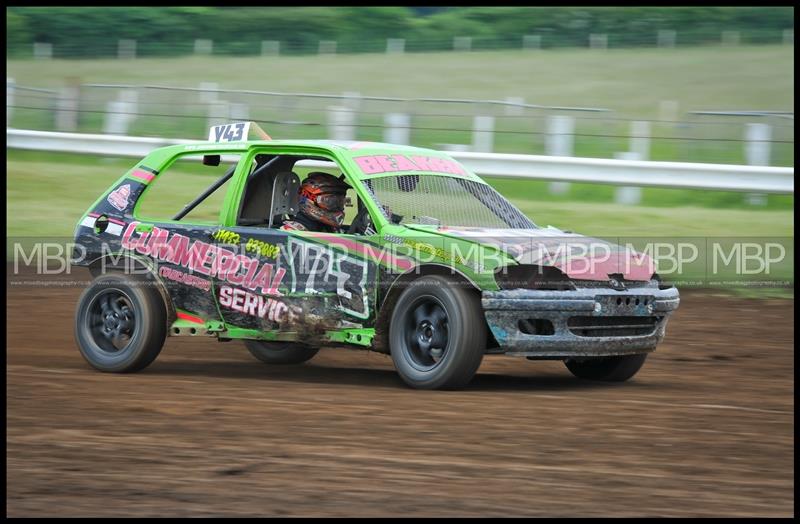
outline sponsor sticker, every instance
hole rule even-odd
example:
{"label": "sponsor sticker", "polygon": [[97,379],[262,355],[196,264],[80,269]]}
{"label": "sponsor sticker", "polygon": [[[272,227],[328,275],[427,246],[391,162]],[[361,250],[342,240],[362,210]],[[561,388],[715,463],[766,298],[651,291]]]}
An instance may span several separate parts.
{"label": "sponsor sticker", "polygon": [[278,289],[287,271],[272,263],[261,263],[257,257],[250,257],[201,240],[193,240],[186,236],[156,227],[147,232],[140,232],[136,230],[138,222],[130,222],[122,235],[122,248],[134,250],[138,253],[177,265],[197,273],[228,282],[236,286],[241,286],[253,291],[260,289],[261,294],[278,296],[282,294]]}
{"label": "sponsor sticker", "polygon": [[354,157],[354,160],[365,175],[370,175],[388,172],[403,172],[416,171],[465,175],[467,174],[456,161],[447,158],[424,156],[408,156],[399,154],[391,155],[375,155]]}
{"label": "sponsor sticker", "polygon": [[127,207],[129,202],[130,192],[130,184],[126,184],[111,192],[107,198],[107,200],[112,206],[121,211],[124,211]]}
{"label": "sponsor sticker", "polygon": [[289,319],[289,307],[281,301],[266,297],[237,288],[233,288],[228,286],[221,286],[219,292],[219,300],[220,306],[251,316],[267,319],[274,322],[282,323]]}
{"label": "sponsor sticker", "polygon": [[159,270],[159,275],[165,278],[191,286],[198,288],[205,291],[210,291],[211,282],[196,276],[187,274],[172,268],[162,266]]}

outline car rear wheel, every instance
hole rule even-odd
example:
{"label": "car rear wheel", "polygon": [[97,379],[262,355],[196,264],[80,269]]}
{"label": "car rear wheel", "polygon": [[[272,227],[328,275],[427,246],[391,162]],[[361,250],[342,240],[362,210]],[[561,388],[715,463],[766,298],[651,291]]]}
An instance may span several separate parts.
{"label": "car rear wheel", "polygon": [[92,367],[105,372],[133,372],[141,370],[153,362],[162,349],[166,336],[166,309],[162,296],[150,280],[121,274],[99,276],[82,294],[77,305],[74,329],[76,342],[83,357]]}
{"label": "car rear wheel", "polygon": [[636,374],[643,365],[647,357],[647,353],[643,354],[629,355],[595,358],[590,358],[582,360],[566,360],[565,365],[574,376],[583,379],[603,381],[613,381],[620,382],[628,380]]}
{"label": "car rear wheel", "polygon": [[268,342],[256,340],[245,340],[244,342],[249,352],[257,359],[265,363],[275,365],[280,365],[299,364],[308,361],[316,355],[319,349],[298,343],[278,342]]}
{"label": "car rear wheel", "polygon": [[389,340],[391,356],[398,373],[407,384],[417,389],[456,389],[468,384],[479,368],[485,349],[486,329],[479,298],[471,289],[466,289],[462,284],[440,276],[426,276],[412,282],[399,298],[394,308],[390,323]]}

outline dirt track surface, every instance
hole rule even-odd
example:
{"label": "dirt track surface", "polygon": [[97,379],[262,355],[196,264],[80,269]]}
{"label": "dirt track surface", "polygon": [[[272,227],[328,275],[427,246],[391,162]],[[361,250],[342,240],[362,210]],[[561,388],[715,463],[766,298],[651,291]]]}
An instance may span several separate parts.
{"label": "dirt track surface", "polygon": [[7,416],[7,516],[348,516],[523,516],[746,516],[792,516],[794,511],[793,300],[747,300],[684,292],[681,306],[668,327],[667,338],[632,381],[615,385],[577,381],[560,362],[535,362],[507,357],[487,357],[472,384],[462,392],[411,391],[396,374],[388,356],[353,350],[323,350],[309,363],[294,367],[269,367],[253,359],[239,342],[170,338],[155,364],[133,376],[94,372],[81,358],[72,337],[72,319],[79,288],[13,288],[8,293]]}

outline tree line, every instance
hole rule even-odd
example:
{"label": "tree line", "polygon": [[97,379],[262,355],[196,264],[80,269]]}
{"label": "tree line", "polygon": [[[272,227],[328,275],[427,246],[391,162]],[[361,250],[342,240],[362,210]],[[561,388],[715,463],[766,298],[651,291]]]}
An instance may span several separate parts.
{"label": "tree line", "polygon": [[520,49],[525,35],[538,35],[537,47],[586,47],[590,34],[606,34],[608,47],[657,46],[657,33],[662,30],[677,31],[676,45],[698,45],[719,43],[722,31],[738,31],[741,43],[780,43],[784,29],[793,29],[793,7],[455,7],[433,8],[409,7],[25,7],[7,7],[7,57],[30,56],[34,42],[51,43],[54,57],[93,57],[116,56],[118,39],[136,39],[138,56],[174,56],[193,52],[195,39],[213,40],[213,54],[247,55],[261,53],[261,41],[279,41],[281,54],[317,53],[320,40],[336,41],[336,53],[383,52],[388,38],[404,38],[406,52],[452,50],[454,37],[471,37],[471,49]]}

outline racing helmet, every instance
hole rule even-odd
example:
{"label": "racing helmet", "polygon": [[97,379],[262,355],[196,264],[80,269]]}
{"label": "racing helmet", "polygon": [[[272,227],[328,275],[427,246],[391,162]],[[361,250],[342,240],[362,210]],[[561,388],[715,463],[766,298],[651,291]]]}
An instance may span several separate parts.
{"label": "racing helmet", "polygon": [[346,192],[349,187],[345,182],[334,176],[323,172],[311,172],[299,188],[299,212],[317,221],[332,227],[337,228],[342,225],[345,214],[344,210],[345,204]]}

